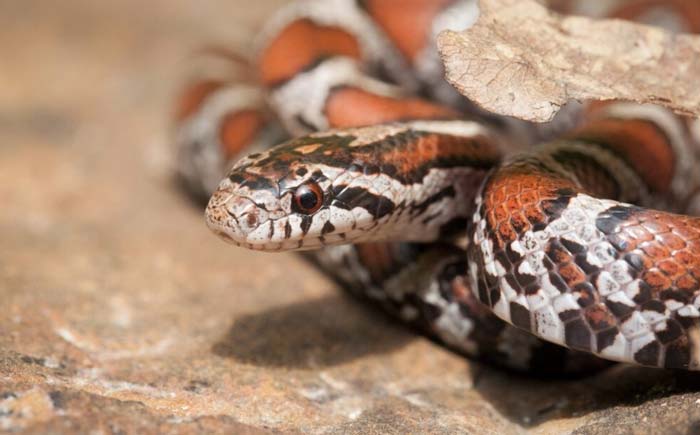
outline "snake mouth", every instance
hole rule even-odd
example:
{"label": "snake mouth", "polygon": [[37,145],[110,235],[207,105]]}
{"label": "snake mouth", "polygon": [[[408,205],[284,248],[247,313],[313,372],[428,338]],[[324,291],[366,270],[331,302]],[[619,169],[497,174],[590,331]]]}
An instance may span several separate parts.
{"label": "snake mouth", "polygon": [[236,219],[227,212],[224,204],[212,204],[214,200],[210,200],[205,212],[205,216],[207,227],[218,236],[228,242],[233,243],[239,243],[242,237],[241,231]]}
{"label": "snake mouth", "polygon": [[217,235],[228,242],[236,244],[247,242],[259,227],[265,218],[262,211],[254,201],[235,192],[230,183],[223,182],[212,195],[206,208],[205,214],[207,226]]}

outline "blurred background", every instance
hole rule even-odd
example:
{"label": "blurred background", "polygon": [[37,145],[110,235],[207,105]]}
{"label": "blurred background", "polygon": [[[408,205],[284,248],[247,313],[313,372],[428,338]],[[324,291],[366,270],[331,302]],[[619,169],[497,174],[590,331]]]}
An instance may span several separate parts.
{"label": "blurred background", "polygon": [[472,363],[421,338],[341,294],[335,286],[294,255],[264,255],[234,249],[219,241],[205,228],[201,210],[182,195],[173,182],[169,124],[174,100],[193,49],[212,42],[247,51],[262,22],[283,0],[215,0],[89,1],[0,0],[0,233],[0,430],[71,432],[229,432],[396,433],[436,432],[520,433],[528,427],[541,433],[561,433],[575,428],[608,431],[610,422],[640,421],[643,413],[654,414],[653,427],[689,427],[700,419],[689,375],[620,367],[581,382],[526,379]]}

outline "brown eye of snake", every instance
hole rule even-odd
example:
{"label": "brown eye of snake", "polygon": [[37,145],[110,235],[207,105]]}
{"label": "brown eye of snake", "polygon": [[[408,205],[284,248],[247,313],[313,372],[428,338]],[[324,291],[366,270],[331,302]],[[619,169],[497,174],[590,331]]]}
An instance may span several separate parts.
{"label": "brown eye of snake", "polygon": [[323,202],[323,194],[320,187],[314,182],[309,182],[299,186],[294,193],[294,202],[298,211],[307,214],[311,214],[317,211],[321,206]]}

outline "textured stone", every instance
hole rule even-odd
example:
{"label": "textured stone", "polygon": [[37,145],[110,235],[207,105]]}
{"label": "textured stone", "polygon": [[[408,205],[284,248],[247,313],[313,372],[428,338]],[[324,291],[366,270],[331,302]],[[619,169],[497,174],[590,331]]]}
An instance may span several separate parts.
{"label": "textured stone", "polygon": [[200,2],[172,0],[102,2],[67,0],[57,3],[29,0],[20,2],[0,2],[0,52],[7,54],[0,69],[0,366],[0,430],[33,433],[189,433],[193,432],[258,433],[471,433],[514,434],[697,431],[700,423],[699,375],[619,366],[587,378],[556,380],[513,375],[467,361],[389,321],[383,315],[342,295],[336,287],[295,255],[265,255],[236,250],[218,241],[204,227],[201,210],[183,197],[172,180],[167,134],[167,117],[186,53],[207,40],[243,45],[264,16],[280,1],[260,0],[252,7],[238,0]]}

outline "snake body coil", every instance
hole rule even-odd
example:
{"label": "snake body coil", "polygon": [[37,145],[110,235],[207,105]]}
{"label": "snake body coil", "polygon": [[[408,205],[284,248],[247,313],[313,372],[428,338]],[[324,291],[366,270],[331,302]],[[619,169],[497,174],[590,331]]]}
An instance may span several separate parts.
{"label": "snake body coil", "polygon": [[[700,212],[699,121],[675,116],[662,108],[615,102],[587,105],[576,117],[576,125],[570,132],[535,147],[525,147],[545,135],[533,127],[484,115],[443,84],[433,42],[438,31],[455,22],[464,27],[474,22],[479,12],[473,0],[408,1],[399,8],[387,0],[298,2],[280,12],[263,33],[257,64],[259,85],[244,85],[225,75],[200,79],[184,92],[178,114],[179,170],[191,190],[201,195],[214,191],[207,207],[207,224],[216,234],[239,246],[267,251],[310,250],[308,255],[352,291],[379,302],[386,309],[461,352],[523,370],[545,362],[545,370],[575,370],[601,364],[597,360],[555,345],[561,345],[611,360],[631,362],[649,366],[700,369],[700,218],[649,209],[660,206],[675,212]],[[674,4],[644,0],[616,12],[618,16],[637,19],[656,7],[670,8]],[[693,31],[700,28],[684,3],[677,18]],[[217,52],[206,59],[230,71],[230,57]],[[237,162],[220,183],[216,181],[230,161],[245,151],[253,153]],[[286,133],[297,137],[269,150]]]}

